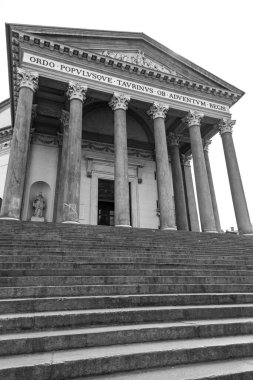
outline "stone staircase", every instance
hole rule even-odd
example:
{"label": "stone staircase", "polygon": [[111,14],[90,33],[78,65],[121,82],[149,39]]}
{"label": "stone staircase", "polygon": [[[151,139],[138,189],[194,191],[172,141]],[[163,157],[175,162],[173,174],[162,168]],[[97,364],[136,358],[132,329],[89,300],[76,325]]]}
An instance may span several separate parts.
{"label": "stone staircase", "polygon": [[66,225],[47,223],[13,222],[0,221],[0,380],[39,380],[82,379],[121,380],[125,379],[148,380],[253,379],[253,237],[245,236],[210,234],[94,226]]}

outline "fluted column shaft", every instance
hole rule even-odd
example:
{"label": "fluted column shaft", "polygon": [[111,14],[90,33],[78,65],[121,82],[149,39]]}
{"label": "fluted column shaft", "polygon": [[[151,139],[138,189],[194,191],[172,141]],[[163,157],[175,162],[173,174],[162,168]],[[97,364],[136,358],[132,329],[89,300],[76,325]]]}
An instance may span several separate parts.
{"label": "fluted column shaft", "polygon": [[176,229],[175,224],[174,210],[171,190],[171,186],[169,174],[169,168],[168,153],[166,137],[165,126],[165,118],[169,107],[159,103],[155,102],[147,113],[153,118],[154,124],[155,154],[156,154],[156,164],[157,178],[158,194],[160,213],[160,229]]}
{"label": "fluted column shaft", "polygon": [[183,167],[185,184],[186,192],[186,197],[188,209],[189,217],[189,227],[191,231],[199,232],[200,230],[198,215],[194,189],[190,162],[190,157],[183,157]]}
{"label": "fluted column shaft", "polygon": [[210,163],[209,156],[208,148],[211,142],[211,140],[207,140],[206,142],[205,140],[204,151],[204,155],[207,173],[210,191],[213,209],[213,210],[217,232],[221,232],[221,228],[219,215],[217,202],[215,192],[212,175],[211,167]]}
{"label": "fluted column shaft", "polygon": [[64,186],[63,209],[63,222],[79,222],[80,187],[81,167],[81,155],[82,133],[82,113],[83,103],[87,89],[87,87],[79,83],[69,82],[68,96],[70,100],[69,125],[69,130],[67,148],[67,152],[65,172],[64,176],[66,180]]}
{"label": "fluted column shaft", "polygon": [[128,107],[128,103],[131,97],[115,92],[109,104],[114,112],[114,145],[115,153],[114,174],[114,178],[115,220],[115,226],[128,227],[130,226],[130,211],[129,194],[128,171],[128,162],[127,139],[126,111]]}
{"label": "fluted column shaft", "polygon": [[179,146],[179,136],[174,134],[170,133],[168,139],[169,148],[170,148],[171,157],[172,175],[173,179],[174,199],[175,203],[176,219],[177,230],[189,230],[188,224],[186,204],[184,187],[182,171],[180,159]]}
{"label": "fluted column shaft", "polygon": [[252,226],[250,220],[248,209],[241,178],[235,150],[232,135],[232,128],[235,122],[228,119],[221,119],[218,126],[222,140],[225,158],[229,180],[231,192],[234,208],[238,229],[239,233],[248,234],[246,233],[252,234]]}
{"label": "fluted column shaft", "polygon": [[185,119],[188,125],[189,129],[190,137],[194,168],[196,186],[200,217],[201,225],[203,232],[216,232],[216,228],[209,185],[208,180],[204,156],[203,150],[203,146],[200,131],[200,121],[204,115],[194,111],[190,111]]}
{"label": "fluted column shaft", "polygon": [[38,87],[38,74],[33,72],[26,71],[19,68],[17,69],[18,79],[18,83],[20,87],[14,127],[9,160],[6,178],[5,187],[1,212],[1,216],[4,217],[16,219],[20,220],[22,202],[28,155],[30,139],[30,131],[32,112],[33,96]]}

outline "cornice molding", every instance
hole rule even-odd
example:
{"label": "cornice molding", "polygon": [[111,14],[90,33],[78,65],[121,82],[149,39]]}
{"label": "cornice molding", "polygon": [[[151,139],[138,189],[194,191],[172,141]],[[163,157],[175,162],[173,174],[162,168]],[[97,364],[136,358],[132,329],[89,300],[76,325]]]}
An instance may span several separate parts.
{"label": "cornice molding", "polygon": [[146,67],[106,55],[95,52],[86,51],[78,48],[74,48],[68,45],[56,43],[49,39],[43,39],[31,34],[21,32],[16,30],[12,30],[11,42],[12,44],[12,52],[13,66],[15,67],[19,65],[19,46],[20,42],[25,44],[38,46],[39,48],[58,52],[65,55],[74,56],[81,60],[85,60],[89,62],[94,62],[100,65],[106,66],[110,66],[117,70],[145,76],[161,82],[171,84],[175,87],[179,87],[181,89],[185,87],[194,91],[199,91],[203,93],[212,94],[215,96],[224,97],[232,100],[233,104],[243,95],[241,94],[220,88],[189,80],[176,75],[169,74],[166,72],[160,71],[154,68]]}

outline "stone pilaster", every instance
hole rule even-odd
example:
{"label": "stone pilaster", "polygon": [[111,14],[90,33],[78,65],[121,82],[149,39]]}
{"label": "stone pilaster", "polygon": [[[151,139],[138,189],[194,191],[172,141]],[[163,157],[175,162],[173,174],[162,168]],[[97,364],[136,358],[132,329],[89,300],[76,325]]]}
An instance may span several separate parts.
{"label": "stone pilaster", "polygon": [[81,164],[81,154],[82,132],[82,114],[83,102],[86,98],[87,86],[71,81],[68,88],[67,95],[70,101],[69,124],[69,129],[67,147],[67,153],[65,163],[65,168],[63,167],[65,181],[63,201],[63,221],[66,223],[70,223],[79,222],[79,212],[80,190]]}
{"label": "stone pilaster", "polygon": [[205,115],[195,111],[190,111],[187,115],[184,120],[188,126],[189,130],[193,160],[195,177],[196,186],[200,217],[201,225],[203,232],[217,232],[214,217],[211,197],[208,180],[205,162],[202,142],[200,129],[201,120]]}
{"label": "stone pilaster", "polygon": [[198,232],[200,231],[198,215],[196,201],[194,188],[193,183],[190,159],[191,161],[191,156],[188,156],[182,155],[182,160],[183,170],[185,185],[186,200],[187,204],[189,219],[189,229],[192,231]]}
{"label": "stone pilaster", "polygon": [[229,180],[231,192],[234,208],[238,229],[239,233],[248,234],[252,234],[252,228],[249,215],[248,209],[241,178],[238,164],[235,150],[232,136],[232,132],[233,126],[236,122],[229,119],[224,118],[219,121],[218,125],[218,129],[220,133],[222,140],[225,158]]}
{"label": "stone pilaster", "polygon": [[154,122],[154,128],[155,150],[156,158],[157,178],[158,194],[160,213],[160,229],[176,229],[175,224],[174,210],[173,203],[172,194],[170,190],[171,188],[169,173],[169,166],[167,145],[165,127],[165,119],[169,106],[156,102],[150,107],[148,113],[152,118]]}
{"label": "stone pilaster", "polygon": [[20,220],[26,172],[28,155],[30,140],[30,131],[32,116],[33,97],[35,92],[38,88],[38,73],[28,71],[17,67],[17,82],[19,86],[19,95],[16,113],[15,122],[8,166],[6,178],[5,187],[1,212],[2,217]]}
{"label": "stone pilaster", "polygon": [[167,139],[171,155],[171,160],[173,183],[174,195],[176,215],[176,224],[178,230],[189,230],[188,223],[185,196],[182,169],[180,159],[179,146],[180,136],[173,133],[170,133]]}
{"label": "stone pilaster", "polygon": [[61,150],[59,158],[60,160],[59,170],[58,177],[59,175],[58,188],[58,195],[57,204],[56,221],[58,222],[62,222],[63,220],[63,212],[64,208],[63,206],[64,200],[64,189],[66,182],[66,176],[68,171],[66,170],[67,166],[68,145],[69,125],[69,112],[65,110],[62,110],[61,118],[62,134],[62,139]]}
{"label": "stone pilaster", "polygon": [[212,202],[213,210],[217,232],[221,232],[221,228],[219,215],[217,202],[215,192],[212,175],[211,167],[209,157],[209,145],[211,144],[211,140],[205,140],[204,143],[204,155],[207,173],[210,191]]}
{"label": "stone pilaster", "polygon": [[130,96],[119,93],[114,93],[109,105],[114,112],[114,146],[115,150],[114,177],[115,219],[115,226],[130,227],[130,210],[129,195],[128,172],[128,163],[127,140],[126,111],[128,108],[128,104],[130,100]]}

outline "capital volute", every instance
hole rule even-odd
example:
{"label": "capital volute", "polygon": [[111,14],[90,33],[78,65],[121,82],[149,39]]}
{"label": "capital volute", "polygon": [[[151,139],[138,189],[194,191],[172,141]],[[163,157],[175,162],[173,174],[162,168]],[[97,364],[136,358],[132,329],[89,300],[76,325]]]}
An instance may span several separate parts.
{"label": "capital volute", "polygon": [[61,119],[60,119],[62,127],[65,133],[68,129],[69,125],[69,112],[65,110],[62,110],[61,113]]}
{"label": "capital volute", "polygon": [[175,134],[175,133],[170,132],[167,137],[167,141],[169,146],[178,146],[180,141],[180,135]]}
{"label": "capital volute", "polygon": [[167,113],[169,109],[169,106],[166,105],[158,102],[154,102],[153,104],[147,112],[147,113],[153,120],[160,117],[165,119]]}
{"label": "capital volute", "polygon": [[17,70],[17,84],[19,87],[20,88],[25,87],[29,88],[34,92],[36,92],[38,88],[38,84],[39,74],[36,72],[31,72],[29,71],[18,67]]}
{"label": "capital volute", "polygon": [[115,92],[112,97],[109,103],[108,103],[109,105],[113,110],[122,109],[126,111],[128,108],[128,104],[130,100],[131,99],[129,95],[126,95],[122,93],[119,93]]}
{"label": "capital volute", "polygon": [[221,118],[223,119],[220,119],[217,127],[221,136],[225,133],[231,133],[232,135],[233,129],[233,125],[235,125],[236,121],[234,120],[229,119],[225,118]]}
{"label": "capital volute", "polygon": [[182,154],[181,157],[181,161],[183,165],[183,166],[187,166],[189,167],[191,166],[191,162],[192,156],[190,155],[186,155]]}
{"label": "capital volute", "polygon": [[202,118],[204,117],[204,114],[199,112],[190,110],[183,120],[188,126],[189,128],[193,126],[200,126]]}
{"label": "capital volute", "polygon": [[87,86],[77,82],[69,81],[69,86],[67,91],[67,95],[70,101],[74,99],[77,99],[81,101],[82,103],[86,98]]}
{"label": "capital volute", "polygon": [[204,151],[208,152],[209,150],[209,146],[212,142],[213,141],[204,139],[203,143],[203,147]]}

